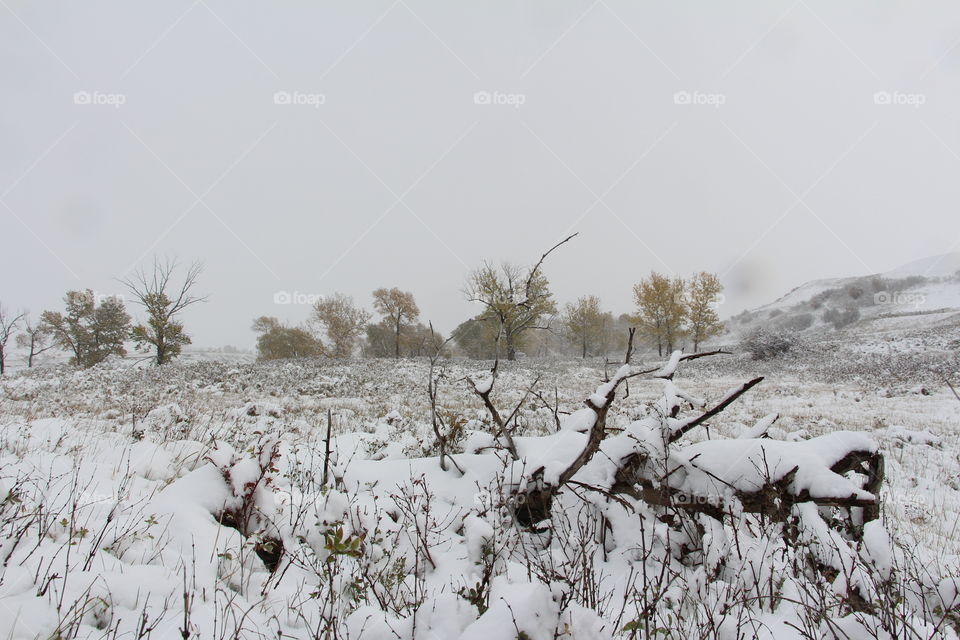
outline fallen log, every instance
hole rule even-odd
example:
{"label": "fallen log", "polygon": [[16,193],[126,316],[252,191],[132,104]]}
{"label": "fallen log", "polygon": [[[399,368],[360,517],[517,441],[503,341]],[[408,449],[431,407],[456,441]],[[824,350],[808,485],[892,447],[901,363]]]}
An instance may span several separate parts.
{"label": "fallen log", "polygon": [[640,374],[651,374],[670,385],[678,363],[719,352],[685,355],[674,354],[667,366],[633,373],[626,364],[584,402],[593,416],[583,447],[560,472],[547,481],[543,465],[535,466],[518,497],[514,514],[519,524],[530,528],[549,518],[554,496],[570,482],[597,487],[591,477],[605,477],[612,470],[613,481],[597,488],[611,495],[626,495],[656,507],[688,513],[701,513],[723,520],[735,500],[744,511],[786,522],[794,505],[805,503],[850,510],[851,524],[861,525],[879,517],[879,492],[883,479],[883,459],[873,441],[858,433],[840,432],[807,441],[791,442],[751,438],[711,440],[681,447],[678,443],[695,428],[708,423],[763,379],[754,378],[731,390],[712,407],[688,419],[677,418],[681,393],[671,385],[671,401],[662,404],[663,416],[633,423],[618,435],[608,436],[605,423],[619,384]]}

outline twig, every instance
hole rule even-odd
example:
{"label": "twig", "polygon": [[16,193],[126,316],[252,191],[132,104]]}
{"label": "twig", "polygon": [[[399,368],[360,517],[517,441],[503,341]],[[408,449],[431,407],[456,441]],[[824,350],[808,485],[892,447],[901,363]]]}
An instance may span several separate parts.
{"label": "twig", "polygon": [[329,463],[331,451],[330,447],[332,426],[332,411],[328,406],[327,419],[327,426],[325,438],[325,450],[322,481],[323,485],[326,486],[328,481],[328,475]]}

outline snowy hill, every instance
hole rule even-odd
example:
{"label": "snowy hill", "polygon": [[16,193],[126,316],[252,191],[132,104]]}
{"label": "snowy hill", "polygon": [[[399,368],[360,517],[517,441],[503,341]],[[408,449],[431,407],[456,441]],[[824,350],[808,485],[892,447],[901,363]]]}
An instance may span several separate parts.
{"label": "snowy hill", "polygon": [[951,350],[960,337],[960,253],[950,253],[916,260],[886,272],[870,275],[813,280],[797,287],[775,301],[729,319],[728,328],[732,338],[759,327],[801,332],[812,340],[840,340],[872,350],[880,342],[885,349],[895,343],[904,348],[931,348],[937,350]]}
{"label": "snowy hill", "polygon": [[955,275],[960,271],[960,252],[954,252],[925,258],[911,262],[889,271],[881,275],[890,278],[902,278],[911,276],[932,277],[947,277]]}
{"label": "snowy hill", "polygon": [[[955,281],[960,269],[960,251],[916,260],[886,272],[870,275],[813,280],[803,284],[774,301],[753,311],[780,309],[784,310],[809,301],[819,295],[831,290],[857,285],[878,278],[886,280],[900,280],[922,278],[925,282],[905,287],[899,290],[926,294],[927,309],[960,308],[960,287],[949,286],[951,280]],[[928,286],[944,284],[948,286]]]}
{"label": "snowy hill", "polygon": [[855,278],[834,278],[810,281],[795,288],[783,296],[772,302],[757,308],[755,311],[779,309],[785,309],[795,305],[801,304],[809,300],[815,296],[831,289],[843,287]]}

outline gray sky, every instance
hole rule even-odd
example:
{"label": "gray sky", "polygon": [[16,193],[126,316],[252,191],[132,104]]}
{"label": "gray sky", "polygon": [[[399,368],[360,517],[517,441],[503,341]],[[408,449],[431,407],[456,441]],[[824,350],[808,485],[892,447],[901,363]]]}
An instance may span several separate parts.
{"label": "gray sky", "polygon": [[348,293],[369,306],[371,289],[392,285],[413,291],[426,318],[445,332],[478,310],[460,294],[466,271],[486,259],[528,262],[569,231],[581,235],[549,259],[546,271],[561,302],[594,292],[616,313],[632,309],[631,285],[653,268],[665,272],[717,271],[727,287],[723,316],[767,302],[808,279],[881,272],[916,258],[960,249],[960,180],[960,7],[953,3],[797,2],[691,3],[584,1],[450,3],[417,1],[255,3],[217,0],[151,3],[0,1],[0,235],[0,299],[7,308],[56,309],[65,290],[88,287],[105,294],[121,291],[113,279],[158,254],[206,261],[200,289],[211,298],[185,318],[197,344],[252,346],[251,319],[272,314],[297,323],[308,316],[307,305],[274,304],[275,293]]}

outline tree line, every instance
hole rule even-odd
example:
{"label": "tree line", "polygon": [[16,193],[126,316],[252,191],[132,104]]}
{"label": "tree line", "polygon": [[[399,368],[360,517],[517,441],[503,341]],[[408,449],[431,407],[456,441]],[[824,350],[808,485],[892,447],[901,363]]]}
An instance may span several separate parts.
{"label": "tree line", "polygon": [[[462,292],[466,300],[479,304],[480,311],[457,326],[447,339],[423,320],[413,293],[396,287],[372,291],[372,313],[343,293],[335,293],[315,303],[305,324],[291,325],[269,315],[256,318],[253,323],[259,360],[318,357],[345,358],[357,356],[378,358],[432,356],[449,343],[462,358],[515,360],[522,354],[537,356],[567,355],[587,358],[622,352],[630,328],[635,328],[637,343],[656,350],[659,356],[689,344],[696,351],[703,343],[725,331],[716,310],[723,290],[717,275],[701,271],[686,279],[652,272],[633,287],[635,311],[614,316],[596,295],[588,294],[559,307],[541,267],[548,254],[574,236],[553,246],[535,265],[526,268],[509,262],[485,263],[468,274]],[[29,367],[38,355],[56,347],[71,354],[71,364],[90,368],[111,356],[124,356],[130,340],[159,366],[174,360],[191,341],[179,316],[184,309],[206,298],[193,294],[203,267],[195,262],[181,272],[176,262],[155,260],[151,271],[141,270],[122,282],[145,315],[145,322],[134,323],[120,297],[97,298],[91,290],[70,291],[65,294],[63,311],[44,311],[35,324],[26,313],[8,314],[0,306],[0,374],[4,370],[7,341],[16,334],[16,344],[25,350]]]}
{"label": "tree line", "polygon": [[158,365],[166,364],[180,355],[183,346],[192,342],[179,318],[182,310],[206,298],[194,294],[193,290],[202,271],[202,264],[194,262],[180,274],[176,260],[155,260],[151,271],[138,270],[129,278],[120,281],[130,292],[133,303],[144,310],[145,322],[135,324],[120,296],[97,297],[91,289],[68,291],[63,298],[63,311],[43,311],[35,323],[26,312],[10,314],[0,304],[0,375],[6,369],[6,350],[9,339],[15,335],[17,345],[26,350],[28,367],[32,367],[37,356],[55,347],[70,354],[70,364],[86,368],[99,364],[111,356],[126,356],[126,343],[132,341],[138,351],[149,353],[148,357]]}
{"label": "tree line", "polygon": [[445,343],[452,343],[459,356],[476,359],[515,359],[522,353],[536,356],[573,355],[584,358],[623,352],[630,326],[636,328],[638,343],[657,349],[659,356],[689,344],[695,351],[708,340],[723,333],[724,327],[716,311],[723,288],[715,274],[700,272],[689,278],[669,277],[653,272],[634,286],[635,312],[614,316],[596,295],[586,295],[560,308],[554,298],[547,278],[537,266],[526,269],[509,263],[485,264],[469,274],[464,289],[465,299],[481,304],[481,312],[459,324],[447,339],[423,321],[413,293],[396,288],[375,290],[372,294],[373,314],[355,302],[351,297],[338,292],[314,304],[308,322],[292,327],[271,316],[256,318],[252,327],[258,335],[257,350],[260,359],[325,356],[343,358],[359,355],[366,357],[412,357],[433,355]]}

